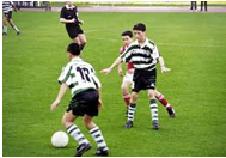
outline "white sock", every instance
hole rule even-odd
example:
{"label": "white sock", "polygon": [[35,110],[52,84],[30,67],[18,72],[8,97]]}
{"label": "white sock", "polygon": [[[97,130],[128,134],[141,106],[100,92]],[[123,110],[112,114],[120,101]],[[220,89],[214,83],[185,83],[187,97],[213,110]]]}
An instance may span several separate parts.
{"label": "white sock", "polygon": [[88,140],[83,136],[85,135],[81,133],[80,130],[77,125],[73,124],[73,125],[67,128],[67,133],[69,133],[74,139],[75,140],[77,141],[79,145],[84,144],[88,144],[89,143]]}
{"label": "white sock", "polygon": [[152,115],[152,121],[158,121],[158,107],[157,100],[155,99],[151,99],[150,101],[150,105],[149,105]]}
{"label": "white sock", "polygon": [[99,148],[103,148],[103,150],[108,150],[108,147],[107,147],[102,133],[99,128],[100,127],[95,126],[97,127],[95,127],[90,130],[90,135],[91,133],[92,137],[97,144],[97,145]]}

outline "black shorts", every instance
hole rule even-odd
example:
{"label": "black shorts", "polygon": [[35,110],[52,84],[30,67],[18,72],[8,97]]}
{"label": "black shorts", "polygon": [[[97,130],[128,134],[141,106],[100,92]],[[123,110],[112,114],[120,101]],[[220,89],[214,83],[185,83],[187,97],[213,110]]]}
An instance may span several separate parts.
{"label": "black shorts", "polygon": [[8,22],[12,17],[12,11],[8,11],[10,12],[4,13],[6,18],[7,18]]}
{"label": "black shorts", "polygon": [[78,116],[84,116],[85,114],[91,116],[98,116],[98,105],[99,95],[97,91],[98,90],[88,90],[81,92],[74,96],[68,106],[67,112],[71,110],[72,110],[73,114],[73,115]]}
{"label": "black shorts", "polygon": [[134,86],[133,91],[135,92],[139,92],[141,90],[153,89],[154,90],[156,85],[157,75],[157,70],[155,67],[154,69],[150,70],[152,69],[135,69],[134,76],[133,81],[134,79]]}
{"label": "black shorts", "polygon": [[80,25],[77,25],[73,26],[66,26],[66,29],[69,37],[73,39],[76,37],[78,37],[79,34],[84,34],[84,32],[80,27]]}

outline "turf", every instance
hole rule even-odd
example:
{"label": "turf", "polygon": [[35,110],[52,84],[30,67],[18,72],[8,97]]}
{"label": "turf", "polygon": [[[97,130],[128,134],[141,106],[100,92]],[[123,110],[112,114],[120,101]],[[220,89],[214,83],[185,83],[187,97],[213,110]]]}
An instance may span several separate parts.
{"label": "turf", "polygon": [[[225,67],[226,55],[226,14],[222,13],[142,13],[81,13],[81,17],[86,22],[83,27],[86,32],[88,43],[82,57],[94,66],[103,85],[103,94],[104,108],[98,118],[93,119],[101,128],[111,152],[110,156],[226,156],[226,119],[225,115],[226,111],[225,99],[226,93],[226,71]],[[68,92],[61,105],[55,112],[50,112],[49,105],[54,100],[59,88],[56,81],[63,65],[67,62],[65,51],[66,45],[71,41],[67,36],[64,25],[59,24],[59,13],[43,13],[19,12],[14,14],[14,20],[22,31],[21,36],[17,36],[13,29],[9,30],[8,36],[3,38],[3,61],[2,66],[3,90],[2,141],[3,156],[73,156],[76,144],[71,137],[68,147],[57,149],[51,146],[50,137],[56,130],[65,130],[61,124],[61,117],[65,110],[70,99],[70,93]],[[98,71],[111,64],[117,55],[121,44],[120,34],[123,30],[132,28],[133,24],[138,22],[145,22],[148,27],[148,36],[156,42],[162,55],[164,56],[167,66],[172,68],[172,72],[165,74],[158,74],[158,88],[176,109],[177,117],[173,119],[169,118],[163,107],[159,104],[160,131],[151,130],[151,117],[146,93],[142,92],[137,103],[137,111],[133,130],[121,128],[125,122],[124,114],[125,110],[120,91],[121,80],[115,71],[106,77]],[[81,118],[76,121],[90,141],[91,137],[84,127]],[[95,143],[91,141],[93,146],[92,150],[84,155],[93,157],[96,147]]]}

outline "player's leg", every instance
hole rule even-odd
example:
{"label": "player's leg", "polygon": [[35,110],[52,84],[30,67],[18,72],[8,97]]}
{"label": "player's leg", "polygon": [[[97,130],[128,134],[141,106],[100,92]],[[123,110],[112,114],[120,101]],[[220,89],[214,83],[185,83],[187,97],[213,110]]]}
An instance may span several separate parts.
{"label": "player's leg", "polygon": [[165,95],[163,95],[157,90],[155,90],[155,96],[158,100],[166,109],[166,110],[168,113],[170,117],[175,117],[175,113],[176,115],[175,111],[171,105],[164,96]]}
{"label": "player's leg", "polygon": [[128,107],[130,102],[130,98],[129,89],[130,83],[126,76],[123,77],[123,78],[121,87],[123,100],[124,101],[126,106],[126,110],[128,110]]}
{"label": "player's leg", "polygon": [[133,126],[134,119],[135,115],[136,107],[136,103],[138,96],[138,92],[134,91],[131,93],[129,108],[128,106],[128,110],[127,123],[125,124],[125,128],[132,128]]}
{"label": "player's leg", "polygon": [[73,42],[79,44],[80,46],[80,41],[78,36],[73,38],[72,37]]}
{"label": "player's leg", "polygon": [[9,12],[8,15],[7,20],[8,22],[11,26],[17,33],[18,36],[20,33],[20,31],[13,21],[12,18],[12,12]]}
{"label": "player's leg", "polygon": [[149,105],[151,111],[152,117],[152,121],[153,129],[159,129],[159,125],[158,112],[158,108],[157,99],[155,97],[155,91],[152,89],[148,89]]}
{"label": "player's leg", "polygon": [[2,27],[3,31],[2,34],[6,36],[7,34],[7,17],[5,16],[4,15],[2,21],[3,29]]}
{"label": "player's leg", "polygon": [[108,156],[109,152],[109,148],[107,146],[103,135],[99,127],[93,122],[92,117],[93,116],[85,115],[84,118],[84,122],[87,129],[89,129],[89,131],[93,139],[97,144],[97,148],[98,147],[96,155],[99,156]]}
{"label": "player's leg", "polygon": [[79,145],[83,144],[87,144],[89,143],[87,139],[84,136],[84,134],[82,134],[79,128],[74,122],[75,118],[77,117],[73,115],[72,110],[71,110],[67,112],[63,115],[62,119],[62,123],[65,127],[67,129],[67,133],[71,135],[74,139],[74,140],[78,142]]}
{"label": "player's leg", "polygon": [[80,30],[80,34],[78,36],[80,43],[80,49],[83,50],[84,49],[87,42],[86,36],[85,35],[83,31],[84,30]]}
{"label": "player's leg", "polygon": [[79,146],[77,147],[76,151],[75,156],[79,157],[83,155],[84,153],[84,152],[88,151],[91,147],[90,143],[89,142],[85,137],[83,133],[82,134],[78,126],[74,123],[72,122],[79,116],[83,116],[84,114],[82,110],[81,109],[81,105],[79,104],[80,98],[78,97],[76,97],[76,100],[74,97],[68,106],[67,112],[65,114],[62,119],[62,122],[67,129],[67,133],[71,135],[74,139],[76,141],[77,141]]}
{"label": "player's leg", "polygon": [[17,26],[13,21],[12,18],[9,20],[9,23],[13,29],[17,32],[17,35],[20,35],[20,31]]}
{"label": "player's leg", "polygon": [[149,107],[151,111],[152,117],[152,121],[153,129],[159,129],[159,125],[158,112],[158,107],[157,100],[155,96],[155,89],[157,77],[157,70],[156,68],[150,71],[146,71],[144,74],[145,77],[144,78],[146,82],[145,81],[146,85],[145,86],[147,89],[149,101]]}

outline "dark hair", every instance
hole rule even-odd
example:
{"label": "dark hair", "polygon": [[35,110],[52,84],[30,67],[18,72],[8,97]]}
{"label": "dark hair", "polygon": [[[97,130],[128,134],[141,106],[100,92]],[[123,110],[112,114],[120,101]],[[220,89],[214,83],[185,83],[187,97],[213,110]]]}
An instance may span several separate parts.
{"label": "dark hair", "polygon": [[128,30],[129,31],[126,31],[122,32],[121,36],[129,36],[131,39],[133,36],[133,32]]}
{"label": "dark hair", "polygon": [[69,45],[68,43],[67,51],[73,55],[80,55],[80,48],[79,44],[75,43],[70,43]]}
{"label": "dark hair", "polygon": [[135,24],[133,28],[133,30],[138,30],[143,32],[146,31],[146,25],[141,23],[137,23],[139,24]]}

